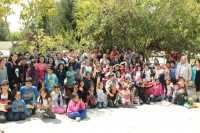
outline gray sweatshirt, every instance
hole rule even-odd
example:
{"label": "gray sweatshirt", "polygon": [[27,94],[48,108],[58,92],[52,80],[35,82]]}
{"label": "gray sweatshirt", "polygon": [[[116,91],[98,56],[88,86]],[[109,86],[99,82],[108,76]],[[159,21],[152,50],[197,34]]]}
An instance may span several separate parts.
{"label": "gray sweatshirt", "polygon": [[8,80],[7,69],[4,65],[1,69],[0,67],[0,83],[4,80]]}

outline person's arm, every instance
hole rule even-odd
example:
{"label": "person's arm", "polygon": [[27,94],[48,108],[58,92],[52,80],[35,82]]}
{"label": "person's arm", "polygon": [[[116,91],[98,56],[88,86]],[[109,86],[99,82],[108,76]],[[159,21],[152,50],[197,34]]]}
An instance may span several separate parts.
{"label": "person's arm", "polygon": [[47,110],[47,108],[43,106],[42,105],[40,101],[39,102],[39,109],[42,110]]}
{"label": "person's arm", "polygon": [[78,104],[77,102],[74,106],[73,103],[70,102],[68,106],[68,107],[71,111],[76,112],[79,110],[80,106],[79,102]]}
{"label": "person's arm", "polygon": [[55,82],[56,84],[59,83],[58,77],[55,75],[56,79],[55,77]]}
{"label": "person's arm", "polygon": [[119,92],[118,92],[115,99],[114,104],[117,102],[119,94]]}
{"label": "person's arm", "polygon": [[[12,107],[11,109],[13,113],[19,112],[18,111],[18,109],[16,107]],[[15,106],[16,105],[14,100],[12,103],[12,106]]]}
{"label": "person's arm", "polygon": [[94,65],[93,78],[97,77],[96,76],[96,65]]}
{"label": "person's arm", "polygon": [[39,96],[39,94],[36,88],[34,86],[34,93],[36,97],[36,102]]}
{"label": "person's arm", "polygon": [[96,87],[96,93],[98,90],[100,81],[100,77],[97,78]]}

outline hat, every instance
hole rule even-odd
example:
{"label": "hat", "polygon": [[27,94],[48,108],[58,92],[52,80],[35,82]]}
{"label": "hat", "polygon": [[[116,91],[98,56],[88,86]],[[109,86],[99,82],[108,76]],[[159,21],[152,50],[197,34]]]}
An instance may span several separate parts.
{"label": "hat", "polygon": [[79,84],[78,83],[77,81],[73,81],[73,85],[75,84]]}
{"label": "hat", "polygon": [[117,48],[117,46],[113,46],[113,48]]}
{"label": "hat", "polygon": [[9,81],[5,80],[4,79],[1,83],[1,85],[9,85]]}

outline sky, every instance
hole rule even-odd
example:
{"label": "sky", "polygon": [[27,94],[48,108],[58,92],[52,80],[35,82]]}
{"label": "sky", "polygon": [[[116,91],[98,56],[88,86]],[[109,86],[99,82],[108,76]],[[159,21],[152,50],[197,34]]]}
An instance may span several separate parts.
{"label": "sky", "polygon": [[21,7],[16,5],[12,5],[11,7],[12,7],[14,12],[16,13],[13,15],[8,16],[8,20],[10,24],[10,28],[11,32],[19,31],[20,30],[20,26],[21,26],[19,22],[20,13]]}

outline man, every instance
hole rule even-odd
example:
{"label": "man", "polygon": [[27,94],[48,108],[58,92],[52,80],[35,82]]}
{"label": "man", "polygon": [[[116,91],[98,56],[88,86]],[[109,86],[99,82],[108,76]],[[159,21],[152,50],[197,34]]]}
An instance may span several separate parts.
{"label": "man", "polygon": [[132,51],[131,48],[128,48],[127,50],[127,54],[131,55],[130,56],[130,58],[135,58],[135,56]]}
{"label": "man", "polygon": [[51,53],[52,54],[50,49],[47,49],[46,51],[46,55],[45,62],[47,63],[48,62],[48,58],[51,57]]}
{"label": "man", "polygon": [[60,63],[61,63],[65,65],[66,65],[66,62],[63,58],[62,60],[62,56],[61,53],[57,53],[56,56],[56,58],[55,63],[57,67]]}
{"label": "man", "polygon": [[120,64],[122,62],[119,58],[119,54],[117,52],[114,57],[114,59],[115,60],[111,61],[110,65],[113,66],[117,64]]}
{"label": "man", "polygon": [[0,83],[4,80],[8,80],[7,69],[4,64],[4,58],[2,57],[0,57]]}
{"label": "man", "polygon": [[28,52],[24,52],[24,57],[26,61],[26,64],[29,65],[31,63],[30,58],[30,53]]}
{"label": "man", "polygon": [[188,90],[188,86],[189,82],[191,79],[191,74],[192,76],[191,71],[192,73],[191,69],[191,65],[188,63],[187,62],[187,57],[186,56],[182,56],[181,59],[181,60],[177,67],[176,72],[176,80],[181,79],[179,78],[184,78],[186,87],[186,90]]}
{"label": "man", "polygon": [[39,52],[38,48],[35,48],[33,51],[33,56],[30,57],[30,60],[34,59],[38,59],[39,57]]}
{"label": "man", "polygon": [[117,46],[113,46],[113,49],[110,54],[110,59],[111,61],[115,59],[115,54],[119,54],[119,52],[117,50]]}

